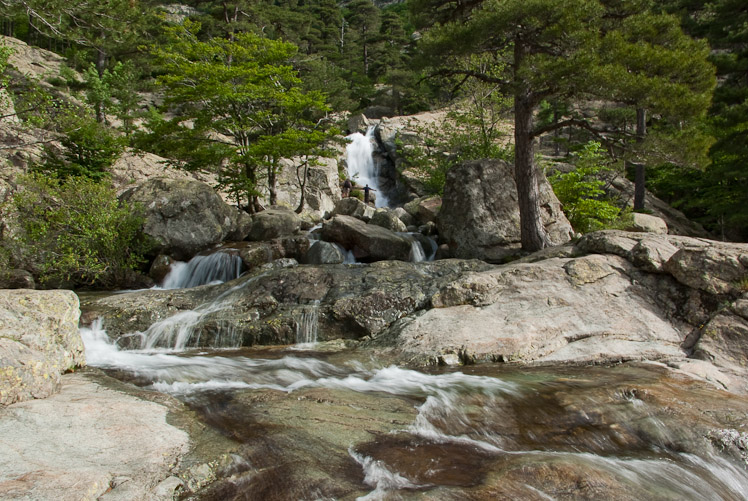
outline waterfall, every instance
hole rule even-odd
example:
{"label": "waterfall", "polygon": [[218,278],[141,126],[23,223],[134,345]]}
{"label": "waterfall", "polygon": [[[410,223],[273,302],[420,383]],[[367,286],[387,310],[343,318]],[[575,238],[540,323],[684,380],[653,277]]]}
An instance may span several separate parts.
{"label": "waterfall", "polygon": [[386,207],[390,204],[387,198],[382,192],[378,182],[379,174],[379,167],[374,160],[373,156],[374,146],[372,141],[375,129],[373,126],[368,128],[366,135],[357,132],[346,137],[350,142],[346,148],[346,157],[349,178],[359,187],[363,187],[367,185],[374,190],[376,190],[376,207]]}
{"label": "waterfall", "polygon": [[[143,332],[136,332],[125,335],[121,339],[129,343],[129,338],[138,339],[137,345],[138,349],[147,351],[158,350],[175,351],[179,352],[191,347],[208,346],[215,348],[238,348],[242,342],[242,336],[231,323],[221,319],[221,312],[229,310],[236,300],[236,296],[243,296],[243,289],[268,273],[266,272],[241,282],[222,293],[215,299],[202,304],[193,310],[187,310],[181,311],[167,318],[155,322]],[[201,342],[201,336],[210,336]],[[210,324],[210,328],[206,329],[206,322]]]}
{"label": "waterfall", "polygon": [[165,278],[161,289],[175,289],[195,287],[200,285],[220,283],[232,280],[239,277],[243,263],[241,257],[223,252],[216,252],[209,255],[199,255],[194,257],[188,262],[175,262]]}
{"label": "waterfall", "polygon": [[317,343],[318,323],[319,299],[308,305],[302,306],[300,310],[295,314],[296,324],[296,345],[302,347],[310,347]]}
{"label": "waterfall", "polygon": [[413,238],[411,241],[410,262],[421,262],[427,259],[426,258],[423,248],[421,244],[417,239]]}
{"label": "waterfall", "polygon": [[436,240],[432,237],[427,237],[430,244],[428,254],[426,252],[420,240],[412,233],[402,233],[400,234],[409,239],[411,243],[411,248],[409,260],[413,262],[433,261],[435,257],[438,246],[437,247]]}

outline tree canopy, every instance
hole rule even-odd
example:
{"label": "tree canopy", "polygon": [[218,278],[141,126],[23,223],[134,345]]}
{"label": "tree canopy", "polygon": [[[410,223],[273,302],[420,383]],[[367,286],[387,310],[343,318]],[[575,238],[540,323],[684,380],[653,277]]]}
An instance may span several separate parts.
{"label": "tree canopy", "polygon": [[[411,3],[413,9],[431,9],[446,22],[434,24],[425,35],[420,48],[433,68],[432,74],[457,78],[457,86],[471,77],[494,83],[514,100],[515,178],[519,195],[522,246],[526,250],[538,250],[550,244],[543,227],[538,199],[538,173],[534,161],[534,142],[541,135],[557,128],[572,125],[595,131],[595,124],[574,112],[551,124],[539,127],[535,120],[535,112],[544,100],[561,99],[580,101],[598,99],[627,103],[678,119],[705,113],[714,83],[714,72],[707,60],[708,48],[706,44],[684,36],[675,17],[652,13],[650,1],[618,2],[590,0],[514,0],[471,2],[436,2],[429,0],[416,0]],[[465,65],[466,57],[473,54],[483,54],[494,59],[498,74]]]}
{"label": "tree canopy", "polygon": [[157,139],[163,142],[165,133],[176,148],[177,157],[189,168],[196,169],[219,165],[222,182],[236,198],[237,204],[248,203],[250,210],[256,210],[263,179],[269,192],[269,203],[275,203],[275,181],[280,159],[312,153],[327,137],[321,120],[328,109],[323,95],[316,91],[305,92],[300,86],[301,81],[289,61],[297,49],[293,44],[269,39],[250,33],[237,33],[231,39],[213,38],[203,42],[198,39],[199,23],[187,22],[168,28],[169,43],[155,47],[153,53],[163,72],[158,79],[166,94],[165,104],[167,109],[179,109],[179,115],[167,120],[156,116],[149,124]]}

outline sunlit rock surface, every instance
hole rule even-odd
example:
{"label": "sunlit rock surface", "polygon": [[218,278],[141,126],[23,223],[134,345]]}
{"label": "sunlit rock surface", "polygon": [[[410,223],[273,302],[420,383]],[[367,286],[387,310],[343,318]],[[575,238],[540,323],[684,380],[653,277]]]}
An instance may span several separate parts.
{"label": "sunlit rock surface", "polygon": [[37,291],[19,289],[15,290],[0,290],[0,406],[31,399],[48,397],[58,390],[62,374],[85,364],[84,348],[78,329],[78,322],[80,313],[78,297],[70,291]]}

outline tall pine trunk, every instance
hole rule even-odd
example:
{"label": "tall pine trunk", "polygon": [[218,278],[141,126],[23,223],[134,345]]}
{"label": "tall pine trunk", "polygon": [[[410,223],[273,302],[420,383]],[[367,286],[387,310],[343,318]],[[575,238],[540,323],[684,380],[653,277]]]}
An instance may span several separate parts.
{"label": "tall pine trunk", "polygon": [[[646,183],[645,166],[642,162],[635,164],[635,178],[634,207],[634,211],[640,211],[644,209],[645,201],[645,187]],[[642,108],[637,108],[636,112],[637,114],[636,139],[637,143],[643,142],[646,135],[646,111]]]}
{"label": "tall pine trunk", "polygon": [[[534,105],[527,87],[521,83],[517,87],[514,98],[515,128],[514,134],[515,140],[515,180],[517,189],[520,217],[521,245],[523,250],[531,252],[540,250],[550,245],[541,217],[538,181],[538,173],[534,163],[533,111]],[[518,43],[515,47],[515,69],[520,67],[524,54],[522,46]]]}

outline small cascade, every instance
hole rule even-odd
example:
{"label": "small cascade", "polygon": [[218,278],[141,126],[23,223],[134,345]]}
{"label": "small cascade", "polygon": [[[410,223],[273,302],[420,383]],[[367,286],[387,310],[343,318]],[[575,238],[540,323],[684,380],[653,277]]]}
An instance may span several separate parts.
{"label": "small cascade", "polygon": [[317,300],[310,304],[302,307],[296,314],[296,345],[303,348],[312,346],[317,343],[318,327],[318,323],[319,301]]}
{"label": "small cascade", "polygon": [[357,264],[358,262],[352,250],[347,250],[341,245],[337,243],[333,243],[339,250],[344,257],[343,264]]}
{"label": "small cascade", "polygon": [[426,256],[423,248],[421,244],[417,239],[413,238],[411,242],[410,261],[413,262],[421,262],[426,260]]}
{"label": "small cascade", "polygon": [[428,254],[421,243],[422,236],[421,238],[417,238],[414,233],[403,233],[401,234],[411,241],[411,248],[409,260],[413,262],[433,261],[435,257],[438,246],[437,247],[436,240],[432,237],[427,237],[430,244]]}
{"label": "small cascade", "polygon": [[357,132],[346,137],[350,142],[346,148],[346,159],[348,167],[348,175],[354,181],[357,186],[363,187],[367,185],[374,190],[376,190],[376,207],[386,207],[390,204],[386,196],[382,192],[379,183],[379,167],[373,158],[374,146],[372,140],[374,135],[375,127],[368,127],[366,135]]}
{"label": "small cascade", "polygon": [[[155,350],[182,351],[188,348],[202,346],[207,346],[215,348],[236,348],[240,346],[242,341],[241,336],[229,323],[221,320],[221,315],[217,313],[230,309],[235,301],[235,294],[242,295],[241,290],[266,274],[261,274],[232,287],[218,296],[215,300],[203,304],[192,310],[182,311],[163,320],[153,323],[147,330],[130,334],[124,338],[139,338],[138,348],[142,350],[151,351]],[[210,333],[211,339],[202,339],[207,320],[210,324]]]}
{"label": "small cascade", "polygon": [[165,278],[161,289],[178,289],[195,287],[201,285],[221,283],[232,280],[239,277],[243,264],[241,257],[237,255],[221,252],[216,252],[212,254],[195,256],[188,263],[180,262],[173,263],[171,270]]}

